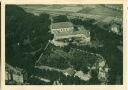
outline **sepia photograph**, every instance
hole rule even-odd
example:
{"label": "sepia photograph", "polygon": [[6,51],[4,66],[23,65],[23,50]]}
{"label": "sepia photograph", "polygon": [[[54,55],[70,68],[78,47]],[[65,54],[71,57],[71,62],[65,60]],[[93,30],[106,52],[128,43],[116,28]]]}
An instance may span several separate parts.
{"label": "sepia photograph", "polygon": [[123,4],[6,4],[5,7],[5,84],[8,85],[123,85]]}
{"label": "sepia photograph", "polygon": [[1,87],[1,1],[0,3],[0,89]]}

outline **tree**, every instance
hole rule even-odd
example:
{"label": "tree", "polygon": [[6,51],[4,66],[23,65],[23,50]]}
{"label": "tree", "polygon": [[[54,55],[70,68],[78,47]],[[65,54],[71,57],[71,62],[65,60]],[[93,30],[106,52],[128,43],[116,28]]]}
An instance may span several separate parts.
{"label": "tree", "polygon": [[53,18],[54,20],[54,22],[64,22],[68,21],[68,19],[66,15],[60,15],[58,16],[57,16]]}
{"label": "tree", "polygon": [[[49,14],[43,13],[42,14],[38,16],[34,16],[33,14],[28,13],[21,8],[21,7],[14,5],[7,5],[6,8],[6,14],[5,19],[6,17],[6,22],[5,27],[6,25],[6,32],[5,30],[6,36],[6,62],[15,66],[22,67],[22,68],[26,68],[28,67],[27,63],[30,66],[32,66],[35,60],[33,59],[36,57],[29,55],[29,51],[30,52],[32,52],[40,48],[42,43],[42,49],[44,49],[48,41],[48,40],[52,38],[50,35],[49,30],[50,21],[49,18]],[[29,41],[29,43],[25,45],[23,43],[27,38]],[[39,52],[38,54],[42,53],[43,52]],[[28,54],[24,54],[27,52]]]}

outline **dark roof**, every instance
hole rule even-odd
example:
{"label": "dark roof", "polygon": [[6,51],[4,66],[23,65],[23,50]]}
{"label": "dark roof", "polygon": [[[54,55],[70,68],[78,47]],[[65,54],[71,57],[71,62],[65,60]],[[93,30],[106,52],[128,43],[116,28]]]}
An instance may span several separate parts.
{"label": "dark roof", "polygon": [[60,22],[56,23],[52,23],[51,26],[52,30],[53,29],[66,28],[73,27],[73,24],[70,22]]}

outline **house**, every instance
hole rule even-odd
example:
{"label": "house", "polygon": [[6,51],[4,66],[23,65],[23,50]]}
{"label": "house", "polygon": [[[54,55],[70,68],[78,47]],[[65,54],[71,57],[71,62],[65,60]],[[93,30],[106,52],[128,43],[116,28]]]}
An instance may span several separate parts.
{"label": "house", "polygon": [[[10,84],[8,83],[13,84],[23,84],[27,79],[27,73],[23,73],[23,69],[17,68],[19,67],[14,67],[8,64],[6,64],[5,71],[5,76],[6,84]],[[25,77],[25,78],[24,79],[24,77]]]}
{"label": "house", "polygon": [[83,80],[88,81],[91,77],[91,75],[89,71],[87,74],[83,73],[83,71],[77,71],[74,76],[76,76]]}
{"label": "house", "polygon": [[86,30],[82,25],[76,26],[75,27],[77,27],[77,31],[74,27],[74,25],[70,22],[59,22],[57,23],[52,23],[50,27],[51,29],[51,33],[54,34],[54,37],[52,41],[50,42],[52,43],[56,46],[64,46],[68,45],[71,40],[73,39],[76,41],[74,42],[79,41],[82,43],[88,44],[86,43],[90,42],[90,34],[89,30]]}
{"label": "house", "polygon": [[[13,82],[20,83],[20,84],[23,83],[23,79],[22,70],[18,68],[15,68],[8,64],[6,64],[5,71],[6,69],[5,74],[5,80],[8,82]],[[12,83],[12,84],[13,84],[14,83]]]}
{"label": "house", "polygon": [[64,70],[64,75],[67,76],[73,76],[74,75],[76,71],[72,68],[68,68]]}
{"label": "house", "polygon": [[111,27],[111,31],[116,34],[119,35],[120,34],[119,25],[115,24],[114,23]]}

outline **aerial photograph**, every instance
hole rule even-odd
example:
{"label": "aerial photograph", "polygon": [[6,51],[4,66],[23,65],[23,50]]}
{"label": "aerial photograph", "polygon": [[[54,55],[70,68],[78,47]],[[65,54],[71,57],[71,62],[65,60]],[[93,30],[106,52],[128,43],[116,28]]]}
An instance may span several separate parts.
{"label": "aerial photograph", "polygon": [[123,83],[123,4],[7,4],[5,8],[5,84],[8,85],[122,85]]}

